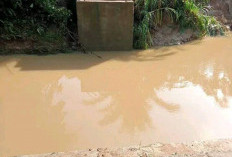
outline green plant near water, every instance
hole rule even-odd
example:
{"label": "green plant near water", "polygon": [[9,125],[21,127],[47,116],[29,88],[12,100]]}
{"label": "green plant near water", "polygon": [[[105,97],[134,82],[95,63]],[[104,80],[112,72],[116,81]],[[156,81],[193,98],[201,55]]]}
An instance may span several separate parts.
{"label": "green plant near water", "polygon": [[151,28],[162,26],[166,21],[179,25],[181,29],[191,28],[198,32],[199,36],[202,36],[206,34],[213,35],[220,34],[218,33],[223,33],[223,29],[219,22],[213,17],[207,15],[209,7],[207,7],[209,0],[135,0],[135,6],[134,29],[134,47],[143,49],[147,48],[151,45],[152,41],[151,36]]}
{"label": "green plant near water", "polygon": [[53,40],[53,43],[57,39],[63,38],[66,30],[68,17],[70,16],[70,12],[66,9],[56,5],[56,0],[1,0],[0,5],[0,9],[1,13],[0,18],[0,32],[1,36],[0,39],[5,40],[13,40],[17,39],[24,40],[37,40],[42,39],[47,42]]}

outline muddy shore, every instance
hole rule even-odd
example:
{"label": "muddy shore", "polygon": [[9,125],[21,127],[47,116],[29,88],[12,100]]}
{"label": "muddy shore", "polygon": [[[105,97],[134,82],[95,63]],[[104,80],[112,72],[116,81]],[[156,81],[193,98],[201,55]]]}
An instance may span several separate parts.
{"label": "muddy shore", "polygon": [[201,141],[189,143],[173,144],[169,144],[155,143],[150,145],[144,146],[135,146],[120,148],[102,148],[85,150],[81,151],[63,152],[55,152],[46,154],[36,155],[31,155],[17,156],[20,157],[75,157],[87,157],[85,156],[92,157],[149,157],[153,156],[158,157],[231,157],[232,155],[232,139],[226,139],[222,140],[206,141],[199,142]]}

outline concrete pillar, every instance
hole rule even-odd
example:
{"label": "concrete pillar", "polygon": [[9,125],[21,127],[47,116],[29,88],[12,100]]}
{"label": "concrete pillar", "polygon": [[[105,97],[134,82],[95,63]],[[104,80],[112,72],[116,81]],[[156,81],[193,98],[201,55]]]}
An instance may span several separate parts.
{"label": "concrete pillar", "polygon": [[132,49],[133,43],[133,26],[134,6],[133,1],[92,1],[88,0],[86,1],[77,1],[77,7],[78,29],[78,33],[80,42],[85,46],[87,50],[99,51],[106,50],[128,50]]}

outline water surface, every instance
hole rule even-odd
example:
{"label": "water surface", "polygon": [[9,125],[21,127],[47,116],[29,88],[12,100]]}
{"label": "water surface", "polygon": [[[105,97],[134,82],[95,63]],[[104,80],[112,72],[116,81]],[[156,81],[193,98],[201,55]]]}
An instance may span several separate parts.
{"label": "water surface", "polygon": [[219,37],[215,38],[207,38],[180,46],[157,48],[142,51],[120,52],[98,52],[102,60],[93,55],[77,54],[63,54],[47,56],[27,56],[23,55],[11,56],[0,56],[0,156],[6,156],[43,153],[59,151],[67,151],[80,149],[104,147],[119,147],[142,144],[148,144],[156,142],[186,142],[196,140],[206,140],[232,137],[232,87],[231,83],[232,75],[232,37]]}

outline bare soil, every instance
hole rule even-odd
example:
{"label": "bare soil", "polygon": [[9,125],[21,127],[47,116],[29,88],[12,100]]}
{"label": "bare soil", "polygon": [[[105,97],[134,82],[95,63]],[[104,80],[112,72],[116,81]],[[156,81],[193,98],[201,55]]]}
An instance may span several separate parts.
{"label": "bare soil", "polygon": [[232,141],[231,139],[228,139],[224,140],[220,140],[210,141],[198,142],[175,144],[169,144],[155,143],[150,145],[144,146],[136,146],[121,148],[112,149],[110,148],[104,148],[92,149],[81,151],[63,152],[55,153],[55,152],[47,154],[37,155],[32,155],[20,156],[23,157],[87,157],[141,157],[231,157],[232,155]]}
{"label": "bare soil", "polygon": [[[162,46],[177,45],[185,43],[189,41],[191,41],[197,38],[197,33],[190,29],[189,29],[182,31],[181,32],[178,26],[173,26],[172,24],[168,25],[164,26],[154,29],[152,33],[152,37],[153,41],[152,45],[155,46]],[[232,30],[232,0],[211,0],[210,4],[211,8],[209,15],[215,16],[221,23],[225,25],[228,29]],[[169,21],[165,22],[168,23],[168,22]]]}
{"label": "bare soil", "polygon": [[180,30],[178,26],[168,25],[155,29],[157,30],[153,30],[152,35],[153,42],[153,46],[162,46],[179,45],[185,43],[189,41],[191,41],[198,38],[197,35],[197,33],[190,29],[188,29],[181,31]]}
{"label": "bare soil", "polygon": [[232,1],[230,0],[211,0],[210,4],[212,7],[212,11],[211,9],[210,15],[211,15],[215,16],[218,20],[222,22],[222,23],[231,27],[232,25]]}

